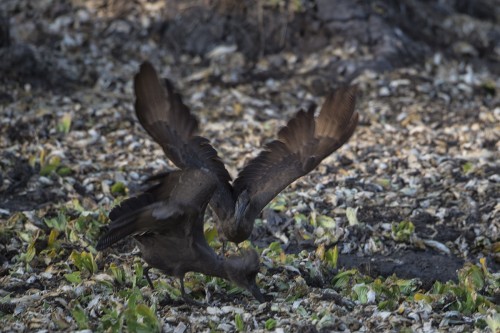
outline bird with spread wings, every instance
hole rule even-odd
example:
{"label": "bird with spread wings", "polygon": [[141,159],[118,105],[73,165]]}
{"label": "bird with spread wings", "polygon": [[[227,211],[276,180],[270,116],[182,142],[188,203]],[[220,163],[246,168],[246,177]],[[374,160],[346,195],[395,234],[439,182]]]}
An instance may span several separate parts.
{"label": "bird with spread wings", "polygon": [[143,273],[153,289],[153,285],[147,272],[151,267],[159,269],[165,273],[179,278],[182,296],[187,303],[199,305],[185,293],[184,280],[185,274],[192,271],[224,278],[249,291],[260,302],[266,301],[255,281],[259,270],[259,256],[254,249],[243,250],[239,255],[227,257],[218,256],[206,241],[203,230],[205,211],[212,194],[217,186],[217,180],[209,171],[202,168],[187,168],[189,169],[171,171],[155,178],[156,183],[143,193],[137,196],[126,199],[120,205],[113,208],[109,215],[111,222],[106,233],[102,235],[97,244],[96,249],[101,251],[111,246],[120,240],[130,236],[134,237],[144,259],[149,265]]}
{"label": "bird with spread wings", "polygon": [[300,110],[278,133],[278,138],[267,144],[259,155],[247,163],[233,182],[218,154],[207,139],[198,135],[198,121],[183,102],[180,94],[175,91],[171,82],[167,80],[161,81],[154,68],[148,61],[141,65],[139,73],[134,78],[134,88],[136,97],[135,110],[140,123],[149,134],[162,148],[167,157],[180,169],[205,169],[216,179],[215,189],[210,199],[209,204],[217,216],[217,222],[227,240],[239,243],[249,238],[253,229],[254,221],[266,205],[293,181],[309,173],[324,159],[343,145],[352,135],[358,123],[358,114],[355,110],[356,87],[341,88],[328,95],[317,117],[314,116],[314,107],[306,111]]}

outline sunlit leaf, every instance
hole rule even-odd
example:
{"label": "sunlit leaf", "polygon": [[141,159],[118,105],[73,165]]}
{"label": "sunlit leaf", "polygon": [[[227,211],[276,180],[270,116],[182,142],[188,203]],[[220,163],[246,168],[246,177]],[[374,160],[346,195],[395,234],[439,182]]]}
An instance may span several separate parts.
{"label": "sunlit leaf", "polygon": [[328,216],[324,215],[319,215],[316,220],[316,224],[326,229],[331,229],[335,228],[336,224],[334,219]]}
{"label": "sunlit leaf", "polygon": [[74,284],[78,284],[81,283],[82,279],[81,278],[81,272],[79,271],[74,271],[76,272],[69,273],[64,275],[64,276],[66,279],[68,281]]}
{"label": "sunlit leaf", "polygon": [[333,278],[332,283],[335,288],[343,288],[349,283],[351,278],[357,273],[357,270],[351,269],[353,270],[347,270],[339,273]]}
{"label": "sunlit leaf", "polygon": [[91,274],[93,274],[98,271],[97,270],[97,265],[92,254],[84,251],[80,253],[73,251],[70,256],[70,258],[75,266],[81,271],[86,271]]}
{"label": "sunlit leaf", "polygon": [[279,242],[272,242],[268,247],[268,248],[271,253],[278,254],[282,253],[283,251]]}
{"label": "sunlit leaf", "polygon": [[24,257],[24,261],[27,263],[30,263],[33,259],[35,257],[36,253],[35,245],[36,239],[34,239],[29,245],[26,252]]}
{"label": "sunlit leaf", "polygon": [[213,227],[210,227],[206,229],[204,233],[205,237],[205,238],[209,244],[210,244],[215,241],[218,235],[218,233],[217,228]]}
{"label": "sunlit leaf", "polygon": [[72,118],[70,113],[65,113],[60,119],[57,125],[57,131],[61,133],[67,134],[70,130],[71,126]]}
{"label": "sunlit leaf", "polygon": [[76,305],[78,306],[74,307],[70,310],[73,318],[76,322],[78,326],[78,328],[82,330],[85,329],[89,328],[88,320],[87,316],[85,312],[80,305]]}
{"label": "sunlit leaf", "polygon": [[271,319],[266,320],[265,325],[265,329],[269,331],[270,330],[274,330],[275,326],[276,328],[277,322],[275,319],[269,318]]}
{"label": "sunlit leaf", "polygon": [[484,286],[485,281],[484,280],[484,276],[483,272],[481,268],[475,265],[467,264],[463,268],[459,270],[458,275],[459,281],[469,288],[473,290],[481,290]]}
{"label": "sunlit leaf", "polygon": [[392,235],[393,239],[397,241],[404,242],[409,241],[410,238],[414,232],[415,228],[413,223],[410,221],[403,221],[399,223],[393,223],[392,226]]}
{"label": "sunlit leaf", "polygon": [[117,182],[113,184],[111,188],[111,193],[116,196],[117,195],[125,195],[126,193],[126,187],[124,183],[120,182]]}
{"label": "sunlit leaf", "polygon": [[115,263],[111,263],[110,266],[111,274],[115,280],[116,281],[121,285],[125,283],[125,274],[124,270],[120,267],[116,266],[116,264]]}
{"label": "sunlit leaf", "polygon": [[474,166],[471,162],[467,162],[462,166],[462,170],[464,174],[470,173],[473,170]]}
{"label": "sunlit leaf", "polygon": [[334,247],[326,251],[325,255],[325,259],[329,266],[335,269],[337,268],[338,262],[338,258],[339,254],[338,247],[336,244]]}
{"label": "sunlit leaf", "polygon": [[269,208],[275,211],[282,212],[286,210],[287,210],[287,205],[286,207],[287,202],[284,196],[280,195],[277,196],[277,197],[273,199],[269,205]]}
{"label": "sunlit leaf", "polygon": [[242,317],[240,313],[236,313],[234,321],[235,321],[235,324],[236,330],[240,332],[245,331],[245,325]]}
{"label": "sunlit leaf", "polygon": [[70,168],[66,166],[62,166],[58,168],[57,169],[56,173],[62,177],[68,176],[68,175],[72,174],[73,170]]}
{"label": "sunlit leaf", "polygon": [[49,227],[58,231],[63,231],[66,229],[67,225],[67,218],[61,211],[56,218],[44,219],[44,223]]}
{"label": "sunlit leaf", "polygon": [[59,236],[59,231],[55,229],[51,229],[51,231],[48,238],[47,243],[48,247],[54,247],[58,236]]}
{"label": "sunlit leaf", "polygon": [[367,303],[369,299],[368,294],[370,290],[370,288],[364,284],[358,284],[352,287],[354,292],[357,297],[357,300],[361,302],[359,303],[365,304]]}
{"label": "sunlit leaf", "polygon": [[487,316],[485,320],[487,324],[491,331],[492,332],[500,332],[500,313],[494,313],[488,316]]}
{"label": "sunlit leaf", "polygon": [[349,224],[349,225],[353,226],[354,225],[358,225],[359,223],[358,219],[357,218],[357,212],[359,208],[359,207],[354,208],[348,207],[346,209],[346,216],[348,220]]}

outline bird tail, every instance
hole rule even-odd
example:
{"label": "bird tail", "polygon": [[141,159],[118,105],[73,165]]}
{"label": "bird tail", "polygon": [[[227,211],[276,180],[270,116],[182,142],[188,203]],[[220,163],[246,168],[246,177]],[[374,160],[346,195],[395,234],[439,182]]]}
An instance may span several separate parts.
{"label": "bird tail", "polygon": [[119,205],[114,207],[109,214],[111,222],[108,227],[108,231],[100,238],[97,244],[96,249],[100,251],[111,246],[120,240],[130,235],[131,232],[134,228],[134,221],[136,220],[137,216],[145,207],[154,203],[154,196],[150,193],[146,193],[125,200]]}

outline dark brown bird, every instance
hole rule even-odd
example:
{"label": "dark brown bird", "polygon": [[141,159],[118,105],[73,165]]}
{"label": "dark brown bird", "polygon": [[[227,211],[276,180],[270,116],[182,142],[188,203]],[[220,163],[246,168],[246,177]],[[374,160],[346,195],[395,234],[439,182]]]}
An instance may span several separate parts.
{"label": "dark brown bird", "polygon": [[[165,273],[180,278],[182,296],[188,303],[194,303],[185,293],[183,280],[186,273],[192,271],[227,279],[239,286],[248,289],[258,301],[263,303],[264,299],[255,281],[259,268],[259,257],[255,250],[245,250],[242,256],[230,257],[226,259],[218,256],[208,244],[205,239],[203,231],[204,212],[213,193],[217,186],[217,181],[208,170],[200,169],[176,170],[156,178],[158,183],[141,195],[127,199],[109,213],[111,221],[107,233],[102,236],[96,246],[97,250],[105,249],[127,236],[133,236],[137,242],[144,260],[152,267],[157,268]],[[148,282],[152,285],[147,272],[148,268],[145,272]]]}
{"label": "dark brown bird", "polygon": [[136,98],[135,108],[138,119],[144,128],[163,149],[167,157],[179,168],[206,168],[217,180],[216,190],[210,201],[210,205],[217,215],[219,225],[228,240],[238,243],[248,239],[252,232],[255,219],[264,207],[289,184],[313,170],[323,159],[338,149],[352,136],[358,121],[358,113],[354,111],[356,87],[342,88],[330,94],[326,99],[316,119],[313,106],[308,111],[300,110],[278,133],[278,139],[267,144],[262,152],[245,166],[231,186],[231,178],[224,165],[207,139],[198,136],[198,122],[167,79],[162,85],[152,65],[146,61],[141,66],[134,82]]}

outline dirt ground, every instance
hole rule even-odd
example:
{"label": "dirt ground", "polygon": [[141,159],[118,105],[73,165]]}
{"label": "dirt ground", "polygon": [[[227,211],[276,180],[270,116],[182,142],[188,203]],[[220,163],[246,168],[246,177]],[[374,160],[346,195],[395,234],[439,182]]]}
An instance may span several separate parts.
{"label": "dirt ground", "polygon": [[[99,292],[102,280],[108,280],[111,261],[132,274],[137,263],[132,242],[124,242],[103,256],[92,249],[106,222],[105,216],[118,197],[135,194],[146,177],[173,167],[161,150],[138,124],[133,109],[132,79],[142,61],[150,60],[164,77],[170,78],[200,121],[202,133],[211,141],[234,178],[240,170],[296,111],[321,102],[328,91],[343,84],[357,84],[360,122],[352,139],[311,173],[285,189],[262,214],[249,241],[262,251],[262,268],[258,283],[270,302],[259,306],[246,294],[227,292],[231,289],[195,275],[188,286],[193,294],[208,301],[209,307],[194,310],[145,286],[140,289],[147,304],[154,304],[163,331],[232,331],[241,329],[240,319],[247,330],[322,331],[465,331],[478,330],[477,321],[498,312],[500,253],[500,98],[500,4],[496,1],[478,1],[475,6],[465,1],[428,2],[360,1],[76,1],[50,0],[37,2],[9,0],[0,3],[0,275],[0,322],[5,331],[103,329],[101,303],[112,302],[119,313],[128,304]],[[483,293],[493,306],[468,313],[401,299],[394,310],[384,310],[374,301],[352,300],[335,284],[341,271],[353,269],[373,279],[410,279],[422,295],[435,287],[435,281],[460,283],[457,271],[470,264],[480,266],[481,259],[497,284]],[[82,276],[82,283],[72,284],[66,276],[76,266],[72,251],[94,253],[99,271]],[[326,267],[323,254],[336,246],[339,253],[338,268]],[[88,319],[86,326],[76,319],[74,298]],[[156,271],[157,283],[177,285],[175,280]],[[53,237],[51,230],[63,219],[68,226]],[[207,213],[207,231],[214,225],[211,212]],[[58,254],[47,251],[56,238]],[[276,257],[275,241],[283,252]]]}

